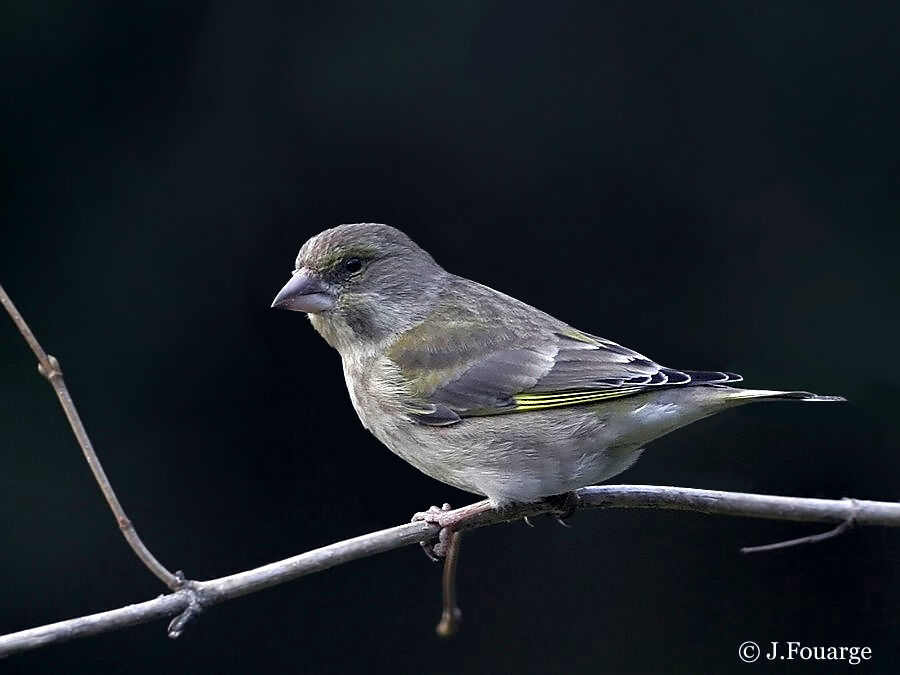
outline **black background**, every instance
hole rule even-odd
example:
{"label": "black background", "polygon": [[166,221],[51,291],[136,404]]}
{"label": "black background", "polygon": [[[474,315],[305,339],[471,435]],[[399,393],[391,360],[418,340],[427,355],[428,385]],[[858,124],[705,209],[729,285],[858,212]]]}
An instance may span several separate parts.
{"label": "black background", "polygon": [[[227,574],[400,522],[428,504],[473,500],[407,467],[361,428],[348,400],[337,356],[299,314],[268,310],[305,238],[341,222],[383,221],[401,227],[449,269],[512,294],[583,328],[626,344],[672,366],[741,371],[749,385],[847,395],[848,405],[756,405],[720,415],[657,441],[622,481],[823,497],[897,499],[898,180],[898,5],[894,3],[512,3],[163,3],[5,2],[0,23],[2,194],[1,280],[50,352],[56,355],[114,485],[147,544],[166,565],[199,579]],[[462,551],[460,588],[465,630],[450,644],[436,639],[440,571],[411,546],[217,606],[172,642],[160,622],[28,653],[0,663],[3,672],[362,672],[694,672],[767,669],[738,662],[742,641],[871,646],[875,655],[860,671],[898,672],[899,544],[896,531],[867,527],[814,547],[743,557],[737,548],[822,531],[821,527],[680,513],[611,511],[577,514],[570,532],[543,518],[533,530],[516,524],[472,533]],[[163,590],[123,543],[49,389],[11,323],[0,321],[0,633],[152,598]]]}

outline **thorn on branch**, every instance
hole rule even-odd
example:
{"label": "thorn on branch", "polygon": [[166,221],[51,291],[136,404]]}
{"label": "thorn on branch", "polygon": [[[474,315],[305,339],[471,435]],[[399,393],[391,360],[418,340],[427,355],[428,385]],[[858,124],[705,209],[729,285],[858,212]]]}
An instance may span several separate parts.
{"label": "thorn on branch", "polygon": [[826,532],[770,544],[752,547],[744,547],[739,550],[744,554],[773,551],[801,545],[818,543],[839,536],[856,525],[860,509],[859,504],[856,499],[850,498],[845,498],[842,500],[851,502],[852,509],[846,520],[838,524],[837,526]]}
{"label": "thorn on branch", "polygon": [[167,630],[168,637],[172,639],[177,639],[183,632],[188,623],[203,611],[203,605],[198,591],[196,582],[187,579],[182,571],[175,571],[175,576],[179,584],[178,591],[187,595],[189,603],[186,609],[173,619],[169,624]]}

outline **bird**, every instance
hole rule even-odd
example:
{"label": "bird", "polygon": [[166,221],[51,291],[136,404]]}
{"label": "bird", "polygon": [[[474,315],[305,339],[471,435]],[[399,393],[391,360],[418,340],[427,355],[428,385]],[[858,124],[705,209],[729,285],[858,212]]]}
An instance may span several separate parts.
{"label": "bird", "polygon": [[821,396],[803,391],[754,390],[738,387],[742,376],[727,372],[668,368],[615,342],[577,329],[530,305],[484,285],[450,273],[400,230],[385,224],[357,223],[337,226],[313,236],[300,248],[291,277],[274,299],[271,307],[307,313],[314,329],[340,354],[350,400],[363,426],[396,455],[434,479],[488,499],[493,508],[563,498],[578,489],[610,479],[629,468],[652,440],[712,414],[751,402],[783,400],[844,401],[841,396]]}

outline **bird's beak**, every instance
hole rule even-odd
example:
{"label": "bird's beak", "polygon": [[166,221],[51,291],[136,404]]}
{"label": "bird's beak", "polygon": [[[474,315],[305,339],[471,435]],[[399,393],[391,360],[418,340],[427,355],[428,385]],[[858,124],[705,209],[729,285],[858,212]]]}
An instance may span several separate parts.
{"label": "bird's beak", "polygon": [[320,279],[306,268],[297,270],[276,296],[272,304],[272,308],[279,308],[310,313],[319,313],[333,308],[335,304],[334,296]]}

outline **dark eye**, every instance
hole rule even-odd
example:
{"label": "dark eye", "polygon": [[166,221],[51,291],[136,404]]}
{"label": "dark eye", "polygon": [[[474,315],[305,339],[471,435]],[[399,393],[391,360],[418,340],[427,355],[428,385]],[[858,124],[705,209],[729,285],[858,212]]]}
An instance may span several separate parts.
{"label": "dark eye", "polygon": [[357,273],[362,270],[363,263],[359,258],[355,257],[351,257],[344,260],[343,265],[343,269],[348,273],[353,274]]}

